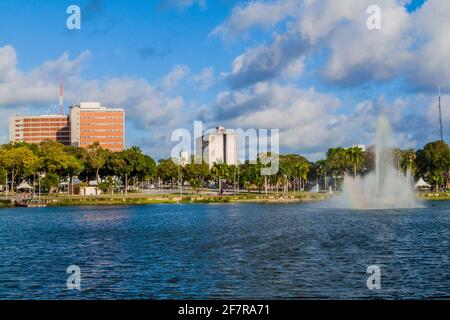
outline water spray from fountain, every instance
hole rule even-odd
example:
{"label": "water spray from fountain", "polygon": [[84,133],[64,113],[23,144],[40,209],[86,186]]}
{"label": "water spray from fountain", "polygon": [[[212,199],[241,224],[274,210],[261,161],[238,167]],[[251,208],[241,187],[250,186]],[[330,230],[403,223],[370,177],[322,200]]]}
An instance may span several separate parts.
{"label": "water spray from fountain", "polygon": [[391,146],[391,131],[389,123],[385,116],[380,116],[377,123],[377,128],[375,150],[375,170],[362,177],[359,176],[353,177],[346,175],[344,179],[343,189],[345,201],[350,207],[358,209],[379,209],[402,208],[413,208],[419,206],[413,191],[412,180],[412,176],[410,172],[404,173],[394,168],[394,158],[393,149]]}

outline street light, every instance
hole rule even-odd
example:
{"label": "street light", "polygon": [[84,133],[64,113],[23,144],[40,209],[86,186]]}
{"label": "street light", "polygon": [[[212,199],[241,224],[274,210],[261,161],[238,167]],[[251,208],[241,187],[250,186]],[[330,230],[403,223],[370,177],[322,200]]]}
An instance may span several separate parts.
{"label": "street light", "polygon": [[39,174],[38,183],[38,200],[40,204],[41,196],[41,174]]}
{"label": "street light", "polygon": [[8,198],[8,174],[7,172],[5,173],[6,179],[6,193],[5,191],[6,201]]}

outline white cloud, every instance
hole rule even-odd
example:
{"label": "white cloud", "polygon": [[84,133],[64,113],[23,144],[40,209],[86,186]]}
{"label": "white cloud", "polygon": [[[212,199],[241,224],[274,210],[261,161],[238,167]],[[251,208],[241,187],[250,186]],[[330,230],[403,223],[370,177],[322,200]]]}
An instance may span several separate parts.
{"label": "white cloud", "polygon": [[82,65],[86,62],[90,55],[89,51],[82,52],[76,59],[70,60],[67,52],[56,60],[52,60],[46,61],[41,65],[28,72],[20,70],[17,66],[17,55],[15,50],[10,44],[0,48],[0,107],[8,107],[12,108],[21,105],[48,103],[57,99],[59,82],[59,79],[68,78],[78,78]]}
{"label": "white cloud", "polygon": [[290,86],[282,86],[273,84],[261,83],[249,89],[222,92],[218,94],[215,105],[216,113],[216,119],[225,120],[228,124],[238,128],[258,128],[280,129],[281,146],[292,148],[314,148],[329,143],[330,138],[329,127],[339,120],[336,112],[341,102],[332,95],[319,93],[312,89],[305,90]]}
{"label": "white cloud", "polygon": [[[154,86],[146,80],[141,78],[123,77],[108,78],[100,80],[87,79],[83,77],[82,70],[91,54],[87,51],[72,59],[65,53],[57,59],[47,61],[29,71],[23,71],[17,67],[17,55],[15,49],[8,45],[0,48],[0,110],[3,120],[12,115],[12,111],[35,114],[51,112],[58,103],[59,85],[60,78],[64,83],[64,93],[65,105],[78,103],[82,101],[99,101],[106,106],[115,107],[125,107],[127,122],[142,133],[146,134],[147,145],[153,143],[155,148],[169,142],[171,130],[179,126],[182,120],[185,104],[183,97],[170,94],[168,90],[175,87],[189,71],[186,66],[176,66]],[[6,121],[1,127],[0,137],[7,135],[8,128]]]}
{"label": "white cloud", "polygon": [[[439,129],[439,119],[438,98],[436,92],[436,96],[432,98],[425,101],[424,103],[426,106],[426,115],[428,123],[433,126],[434,130],[437,136]],[[448,133],[450,133],[450,95],[441,95],[441,107],[442,115],[444,130],[445,135],[449,138]]]}
{"label": "white cloud", "polygon": [[100,101],[107,106],[125,107],[127,118],[135,123],[138,128],[149,129],[155,126],[171,126],[175,125],[179,122],[184,105],[184,99],[180,96],[173,96],[167,95],[165,91],[159,89],[151,85],[145,79],[121,78],[112,78],[103,82],[95,81],[81,81],[74,83],[70,83],[70,87],[77,85],[79,89],[75,92],[71,90],[68,94],[68,98],[72,101],[81,95],[84,100]]}
{"label": "white cloud", "polygon": [[175,65],[169,73],[165,76],[163,78],[161,82],[161,88],[165,90],[169,90],[177,86],[181,80],[187,76],[190,72],[189,68],[185,65]]}
{"label": "white cloud", "polygon": [[173,8],[182,9],[191,7],[195,5],[198,5],[201,9],[205,9],[206,7],[206,0],[160,0],[160,5],[167,8]]}
{"label": "white cloud", "polygon": [[[403,98],[399,98],[389,102],[382,96],[372,100],[364,100],[355,105],[345,106],[342,101],[333,95],[319,92],[313,88],[307,89],[302,89],[292,85],[283,85],[264,83],[260,83],[245,89],[225,91],[218,94],[212,110],[215,110],[214,120],[231,128],[280,129],[280,145],[287,152],[293,152],[309,155],[323,154],[329,147],[341,146],[345,147],[361,143],[369,145],[374,143],[376,122],[378,117],[382,114],[386,115],[391,122],[393,128],[396,145],[402,148],[421,147],[428,141],[436,140],[436,120],[434,116],[437,109],[436,104],[426,110],[421,106],[430,104],[430,98],[424,95],[416,95]],[[349,108],[353,111],[344,113],[344,108]],[[446,112],[446,117],[450,117],[450,113]]]}
{"label": "white cloud", "polygon": [[281,76],[289,76],[291,79],[297,77],[303,70],[303,66],[304,58],[298,53],[307,53],[308,45],[304,40],[299,37],[291,37],[290,34],[275,35],[273,43],[267,46],[263,45],[253,48],[248,49],[242,54],[235,58],[232,64],[231,74],[229,80],[232,86],[236,88],[244,87],[262,81],[270,80]]}
{"label": "white cloud", "polygon": [[[408,13],[404,6],[407,1],[399,0],[339,0],[312,0],[296,1],[295,10],[274,10],[288,7],[291,2],[287,0],[269,1],[251,1],[245,6],[237,5],[228,19],[214,30],[213,34],[226,34],[231,37],[248,32],[257,25],[272,32],[275,23],[284,22],[284,30],[275,32],[269,43],[258,45],[247,49],[234,59],[231,68],[230,82],[235,87],[244,87],[262,81],[276,79],[290,73],[297,77],[301,72],[298,62],[304,60],[305,69],[317,67],[323,80],[342,85],[359,85],[366,82],[390,80],[401,77],[407,81],[411,88],[422,90],[434,89],[439,85],[450,89],[450,65],[447,60],[450,55],[450,39],[447,34],[450,27],[450,3],[445,0],[426,1],[423,5],[412,13]],[[368,5],[377,4],[381,8],[382,26],[381,30],[369,30],[366,25]],[[261,8],[274,8],[273,17],[270,10],[254,21],[251,17],[259,12]],[[320,66],[316,58],[320,55]],[[248,21],[241,17],[249,17]]]}
{"label": "white cloud", "polygon": [[226,39],[244,34],[251,28],[258,27],[267,30],[273,27],[279,22],[284,20],[288,17],[293,16],[298,12],[300,1],[296,0],[281,0],[268,2],[258,1],[252,1],[245,4],[239,4],[233,9],[229,18],[223,23],[215,28],[210,34],[212,36],[220,36]]}
{"label": "white cloud", "polygon": [[216,82],[217,81],[214,75],[214,69],[211,67],[207,68],[204,68],[199,74],[195,75],[192,76],[193,81],[196,83],[200,90],[205,91],[212,87]]}

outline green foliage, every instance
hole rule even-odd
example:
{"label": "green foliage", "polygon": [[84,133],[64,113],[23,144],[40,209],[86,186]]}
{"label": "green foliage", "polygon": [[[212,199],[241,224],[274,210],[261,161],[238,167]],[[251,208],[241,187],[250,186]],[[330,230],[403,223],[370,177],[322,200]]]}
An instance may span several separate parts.
{"label": "green foliage", "polygon": [[202,181],[200,179],[193,177],[189,179],[189,185],[198,193],[200,190],[202,186]]}
{"label": "green foliage", "polygon": [[247,162],[239,167],[239,177],[240,183],[247,191],[251,191],[254,187],[260,189],[264,186],[264,178],[261,174],[261,164],[257,162],[256,164],[251,164]]}
{"label": "green foliage", "polygon": [[209,175],[209,167],[206,163],[202,162],[201,164],[193,163],[187,163],[183,169],[183,175],[186,180],[197,179],[201,181],[204,181]]}
{"label": "green foliage", "polygon": [[437,189],[443,184],[445,180],[444,175],[450,171],[450,148],[445,142],[441,141],[437,141],[435,142],[429,143],[425,146],[423,150],[419,150],[417,153],[417,158],[416,160],[419,174],[424,176],[428,181],[433,183]]}
{"label": "green foliage", "polygon": [[0,166],[0,185],[5,185],[6,183],[6,176],[7,172],[4,168]]}
{"label": "green foliage", "polygon": [[215,162],[212,167],[210,171],[211,175],[214,180],[218,182],[219,188],[219,192],[221,195],[223,191],[222,186],[222,182],[228,181],[228,179],[230,179],[231,174],[231,170],[229,166],[225,163],[219,163]]}
{"label": "green foliage", "polygon": [[134,147],[115,153],[109,153],[104,165],[99,172],[102,177],[115,176],[122,179],[126,190],[128,190],[128,184],[131,179],[146,180],[150,180],[154,179],[156,172],[156,163],[150,156],[144,155],[139,147]]}
{"label": "green foliage", "polygon": [[[308,181],[332,177],[335,182],[346,174],[357,175],[373,169],[374,154],[370,147],[365,153],[360,148],[330,148],[326,154],[326,159],[311,163],[305,158],[296,154],[279,155],[271,154],[260,154],[254,163],[245,162],[237,167],[215,162],[210,170],[208,164],[191,162],[182,167],[169,159],[160,160],[157,165],[150,156],[144,154],[137,146],[118,152],[111,152],[102,148],[98,143],[85,149],[71,146],[64,146],[54,141],[46,141],[37,146],[24,143],[11,143],[0,147],[0,184],[4,184],[8,174],[8,180],[17,183],[23,179],[30,181],[36,174],[46,174],[41,183],[45,191],[57,191],[60,182],[70,177],[77,177],[85,183],[93,179],[98,179],[100,188],[105,194],[119,188],[121,180],[127,191],[129,182],[146,181],[156,181],[161,178],[164,183],[172,184],[179,180],[188,181],[190,185],[197,193],[208,180],[219,182],[220,193],[224,183],[239,182],[240,187],[261,192],[265,188],[281,188],[285,191],[303,189]],[[396,169],[405,171],[409,171],[417,177],[421,176],[438,187],[443,185],[449,177],[450,167],[450,149],[442,140],[427,144],[421,151],[393,149]],[[264,165],[263,160],[268,157],[279,157],[279,171],[273,176],[263,176],[261,170],[270,165]]]}
{"label": "green foliage", "polygon": [[47,173],[41,180],[41,186],[42,190],[49,193],[53,193],[55,191],[59,188],[60,178],[56,173]]}
{"label": "green foliage", "polygon": [[115,190],[119,188],[118,187],[117,181],[116,181],[111,177],[107,177],[105,180],[98,184],[99,189],[104,193],[111,193]]}
{"label": "green foliage", "polygon": [[357,174],[357,172],[361,170],[364,163],[364,152],[358,147],[350,147],[352,148],[345,149],[345,158],[347,163],[347,167],[350,166],[353,170],[353,174],[355,178]]}
{"label": "green foliage", "polygon": [[105,165],[108,159],[109,155],[109,151],[101,147],[98,142],[97,142],[87,148],[87,152],[88,156],[87,161],[87,167],[91,169],[92,172],[95,172],[96,181],[99,181],[100,177],[100,171]]}
{"label": "green foliage", "polygon": [[417,165],[416,163],[417,155],[413,148],[401,153],[400,165],[401,169],[406,173],[408,171],[413,175],[415,174],[417,170]]}
{"label": "green foliage", "polygon": [[39,158],[37,168],[38,172],[53,173],[61,177],[76,176],[82,172],[84,168],[84,163],[73,155],[66,152],[65,148],[62,144],[52,141],[46,141],[41,144],[38,152]]}
{"label": "green foliage", "polygon": [[365,162],[365,155],[363,151],[359,147],[343,148],[340,147],[336,148],[330,148],[327,153],[326,166],[325,166],[331,174],[343,176],[346,173],[350,173],[355,176],[362,170]]}
{"label": "green foliage", "polygon": [[15,182],[17,176],[26,176],[32,173],[35,169],[38,159],[37,157],[29,147],[28,145],[20,144],[10,144],[8,145],[4,145],[0,150],[0,167],[7,171],[10,177],[10,181]]}
{"label": "green foliage", "polygon": [[163,159],[165,160],[160,160],[157,169],[157,175],[163,182],[173,184],[174,180],[178,179],[180,173],[180,169],[178,165],[174,163],[171,159]]}

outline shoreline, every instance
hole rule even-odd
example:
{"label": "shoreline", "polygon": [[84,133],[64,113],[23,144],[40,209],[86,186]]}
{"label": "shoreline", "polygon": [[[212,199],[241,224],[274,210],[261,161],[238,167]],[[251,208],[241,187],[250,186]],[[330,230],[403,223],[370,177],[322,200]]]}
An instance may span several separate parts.
{"label": "shoreline", "polygon": [[[170,194],[164,195],[152,195],[132,194],[126,197],[119,195],[109,195],[81,197],[82,196],[55,196],[51,197],[47,196],[42,197],[42,200],[50,207],[87,206],[107,206],[130,205],[172,204],[215,204],[250,203],[279,204],[302,203],[324,201],[340,194],[338,192],[333,195],[325,193],[311,193],[303,192],[294,196],[292,194],[286,197],[273,195],[266,196],[262,194],[216,195],[204,195],[190,194],[182,197],[179,195]],[[450,201],[450,193],[424,193],[416,195],[418,200],[425,201]],[[0,208],[15,208],[14,203],[10,200],[0,200]]]}
{"label": "shoreline", "polygon": [[[44,203],[49,207],[84,206],[105,206],[128,205],[174,204],[193,204],[252,203],[283,204],[322,201],[329,199],[330,195],[323,193],[302,193],[294,196],[290,195],[286,197],[272,195],[266,196],[262,194],[257,194],[221,195],[201,195],[191,194],[184,196],[170,194],[166,195],[152,195],[132,194],[127,197],[121,195],[111,196],[104,195],[100,196],[92,196],[88,197],[72,196],[71,197],[63,196],[50,197],[46,196],[41,198]],[[15,208],[14,203],[10,200],[0,200],[0,208]]]}

